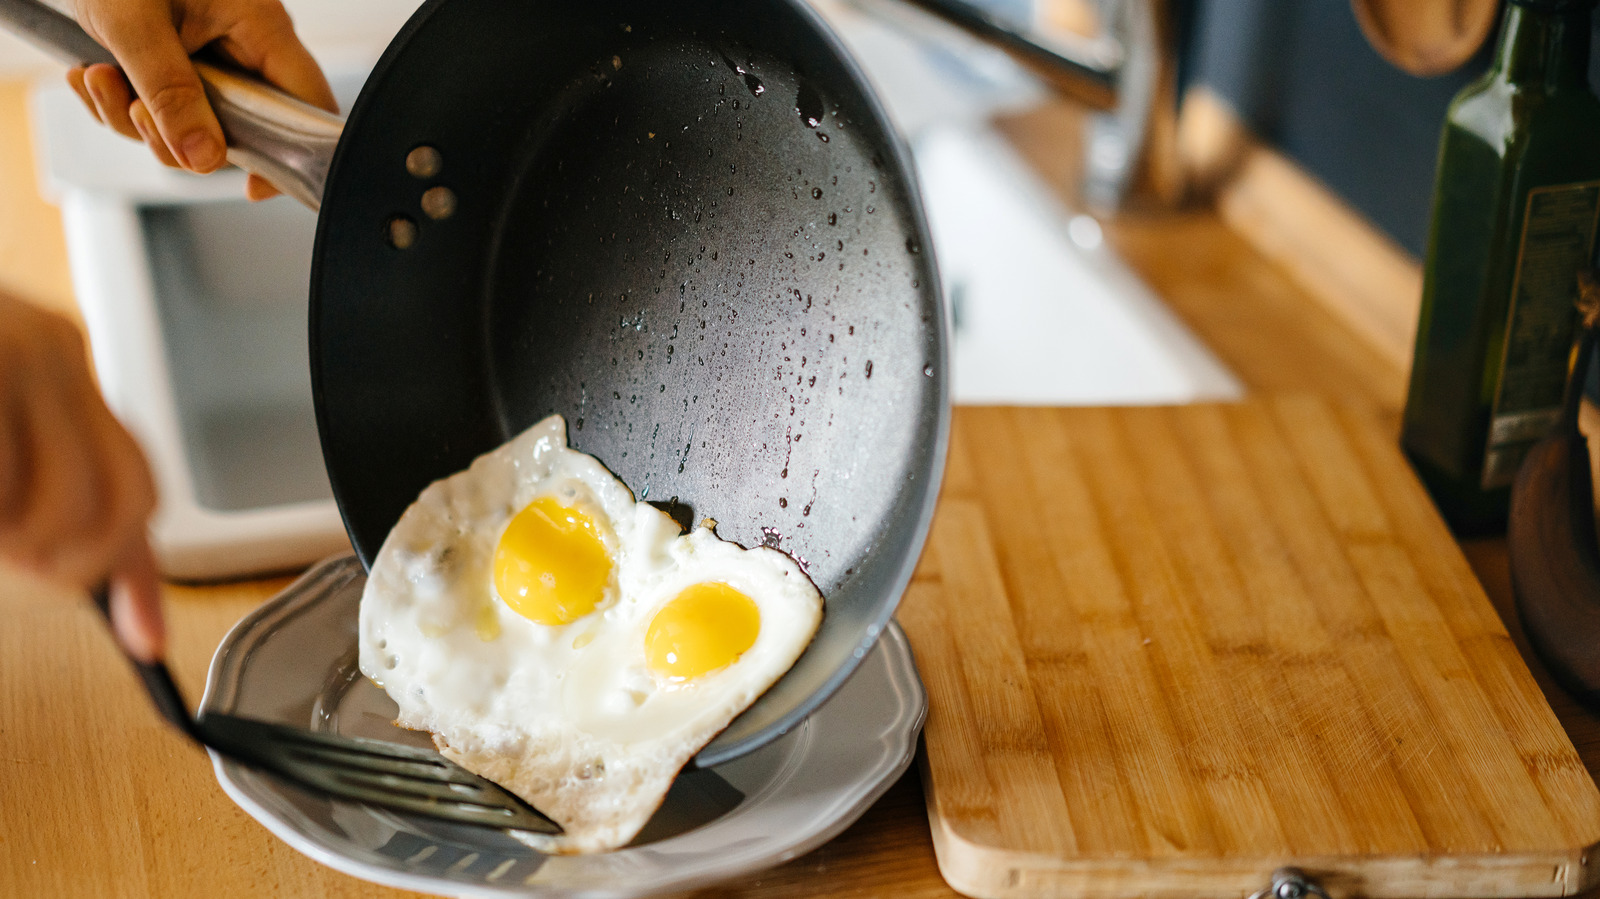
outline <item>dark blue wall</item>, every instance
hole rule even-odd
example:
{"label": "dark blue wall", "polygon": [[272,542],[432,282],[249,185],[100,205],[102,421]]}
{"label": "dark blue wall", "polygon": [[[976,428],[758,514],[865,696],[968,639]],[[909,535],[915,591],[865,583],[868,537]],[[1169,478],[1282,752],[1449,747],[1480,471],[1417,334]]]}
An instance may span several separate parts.
{"label": "dark blue wall", "polygon": [[1405,74],[1379,57],[1359,31],[1349,0],[1199,0],[1192,9],[1185,81],[1203,83],[1229,101],[1258,135],[1274,145],[1331,188],[1419,258],[1425,249],[1439,130],[1452,95],[1488,68],[1494,39],[1456,72],[1426,79]]}

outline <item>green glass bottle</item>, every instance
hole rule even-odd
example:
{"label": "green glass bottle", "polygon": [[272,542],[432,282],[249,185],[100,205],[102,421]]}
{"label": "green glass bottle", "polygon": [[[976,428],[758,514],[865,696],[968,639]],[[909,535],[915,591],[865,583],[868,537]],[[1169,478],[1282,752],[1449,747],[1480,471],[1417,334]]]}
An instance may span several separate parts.
{"label": "green glass bottle", "polygon": [[1488,533],[1504,528],[1510,485],[1524,454],[1558,420],[1575,322],[1576,272],[1592,263],[1600,201],[1600,103],[1587,82],[1593,0],[1509,0],[1491,70],[1457,95],[1449,107],[1441,141],[1418,333],[1402,429],[1402,446],[1445,518],[1458,534]]}

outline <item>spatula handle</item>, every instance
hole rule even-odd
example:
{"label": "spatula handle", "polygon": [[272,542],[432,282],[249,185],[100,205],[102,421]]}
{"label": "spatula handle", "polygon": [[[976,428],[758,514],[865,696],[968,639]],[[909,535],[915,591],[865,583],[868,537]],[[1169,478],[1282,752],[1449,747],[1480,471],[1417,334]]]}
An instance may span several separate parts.
{"label": "spatula handle", "polygon": [[[170,723],[186,735],[199,742],[194,723],[190,716],[186,705],[167,667],[163,662],[147,663],[135,658],[118,639],[118,645],[135,669],[159,713]],[[94,588],[91,593],[93,601],[116,639],[116,633],[110,608],[108,585],[102,583]]]}
{"label": "spatula handle", "polygon": [[[281,190],[318,211],[335,147],[343,129],[344,119],[298,100],[250,75],[212,63],[197,61],[196,66],[228,143],[227,159],[238,167],[267,179]],[[88,36],[74,20],[37,0],[0,0],[0,24],[68,65],[103,63],[118,64],[111,54]]]}

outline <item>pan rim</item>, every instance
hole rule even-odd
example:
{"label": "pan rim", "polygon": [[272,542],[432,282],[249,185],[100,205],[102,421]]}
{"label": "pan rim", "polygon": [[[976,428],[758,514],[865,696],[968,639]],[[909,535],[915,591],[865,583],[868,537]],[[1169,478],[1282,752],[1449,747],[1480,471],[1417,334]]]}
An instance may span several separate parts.
{"label": "pan rim", "polygon": [[[804,0],[769,0],[789,11],[831,55],[853,90],[861,112],[882,135],[874,148],[898,177],[905,195],[905,233],[927,248],[926,277],[918,297],[928,312],[925,339],[930,346],[927,390],[913,419],[914,429],[931,441],[895,500],[885,510],[883,521],[900,518],[898,558],[880,560],[879,579],[886,587],[873,600],[866,628],[839,666],[812,691],[760,729],[739,738],[725,740],[727,730],[707,744],[690,764],[710,768],[752,752],[793,728],[829,700],[854,673],[889,623],[913,575],[930,531],[945,471],[951,426],[948,315],[915,166],[905,140],[894,127],[870,81],[829,24]],[[368,570],[382,540],[368,547],[352,527],[349,493],[330,452],[334,427],[329,423],[321,321],[328,267],[328,247],[339,209],[325,210],[318,219],[312,265],[308,331],[312,383],[319,440],[338,511],[362,566]],[[345,137],[337,144],[329,171],[327,195],[332,196],[354,151],[349,136],[359,132],[383,85],[416,36],[440,10],[456,0],[427,0],[392,40],[376,64],[347,117]],[[908,490],[920,490],[920,496],[906,496]]]}
{"label": "pan rim", "polygon": [[372,557],[360,544],[344,500],[347,491],[341,489],[341,475],[333,463],[329,447],[331,430],[325,401],[323,357],[317,350],[322,344],[321,324],[322,285],[326,280],[326,249],[335,215],[328,213],[326,201],[338,183],[354,142],[348,137],[360,128],[380,84],[414,38],[440,8],[453,0],[425,0],[389,42],[369,73],[349,111],[329,165],[314,236],[307,311],[307,344],[312,394],[319,444],[330,489],[353,551],[365,571],[370,571]]}
{"label": "pan rim", "polygon": [[933,250],[920,184],[907,143],[888,117],[887,112],[863,70],[830,25],[805,0],[778,0],[797,14],[828,47],[859,92],[862,105],[881,130],[894,166],[903,177],[911,228],[929,255],[930,283],[924,292],[933,297],[938,312],[929,323],[937,357],[932,363],[936,406],[932,432],[933,444],[928,461],[923,492],[915,509],[916,519],[909,536],[906,553],[897,561],[889,589],[879,601],[878,614],[843,665],[814,692],[767,728],[745,739],[724,742],[720,733],[693,758],[691,765],[707,769],[752,752],[786,732],[826,703],[855,672],[892,618],[918,564],[932,524],[946,468],[951,421],[948,320],[942,282]]}

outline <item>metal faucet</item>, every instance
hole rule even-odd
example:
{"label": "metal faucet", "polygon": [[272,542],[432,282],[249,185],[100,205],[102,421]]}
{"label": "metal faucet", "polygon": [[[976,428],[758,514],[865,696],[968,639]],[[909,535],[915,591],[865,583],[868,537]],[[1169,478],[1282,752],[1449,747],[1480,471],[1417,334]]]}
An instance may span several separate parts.
{"label": "metal faucet", "polygon": [[906,0],[1011,53],[1059,93],[1097,112],[1086,135],[1082,198],[1092,211],[1107,213],[1140,204],[1174,206],[1183,199],[1183,178],[1177,155],[1176,32],[1170,0],[1092,0],[1104,28],[1093,38],[1041,30],[996,18],[986,10],[965,0]]}

